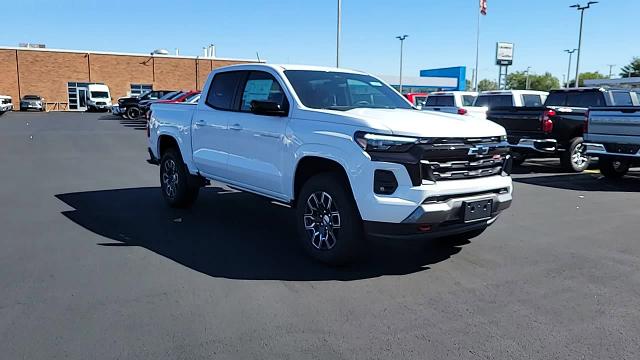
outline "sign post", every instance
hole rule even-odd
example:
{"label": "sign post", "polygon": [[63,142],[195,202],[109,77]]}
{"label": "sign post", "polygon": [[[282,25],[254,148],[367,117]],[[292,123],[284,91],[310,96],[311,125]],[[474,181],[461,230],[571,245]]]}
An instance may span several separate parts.
{"label": "sign post", "polygon": [[498,42],[496,45],[496,63],[499,67],[498,85],[501,90],[505,90],[507,86],[508,67],[513,64],[514,43]]}

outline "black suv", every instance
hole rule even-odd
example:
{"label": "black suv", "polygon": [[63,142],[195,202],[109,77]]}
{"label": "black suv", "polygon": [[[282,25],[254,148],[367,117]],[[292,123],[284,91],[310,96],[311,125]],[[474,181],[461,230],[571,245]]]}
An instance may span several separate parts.
{"label": "black suv", "polygon": [[142,115],[139,106],[139,102],[145,100],[156,100],[161,98],[167,94],[174,92],[174,90],[152,90],[141,95],[137,97],[127,97],[118,99],[118,106],[113,108],[112,111],[115,115],[119,115],[131,119],[136,119]]}
{"label": "black suv", "polygon": [[20,111],[26,111],[31,110],[44,111],[44,103],[43,98],[37,95],[26,95],[21,98],[20,104]]}

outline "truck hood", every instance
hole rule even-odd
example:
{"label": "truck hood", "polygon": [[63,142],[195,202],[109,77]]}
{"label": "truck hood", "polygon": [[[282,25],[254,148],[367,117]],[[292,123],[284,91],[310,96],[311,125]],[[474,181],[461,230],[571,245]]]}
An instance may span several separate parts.
{"label": "truck hood", "polygon": [[505,129],[496,123],[467,115],[450,114],[438,112],[398,109],[381,109],[359,108],[343,112],[343,114],[362,121],[371,128],[381,129],[385,128],[394,134],[419,137],[485,137],[506,135]]}

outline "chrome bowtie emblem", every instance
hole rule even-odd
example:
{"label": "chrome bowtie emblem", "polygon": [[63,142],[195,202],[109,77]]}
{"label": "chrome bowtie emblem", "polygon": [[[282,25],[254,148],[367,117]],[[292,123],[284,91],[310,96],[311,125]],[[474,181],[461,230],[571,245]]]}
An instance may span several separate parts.
{"label": "chrome bowtie emblem", "polygon": [[490,149],[488,146],[479,145],[470,149],[469,148],[468,155],[470,155],[481,156],[486,155],[489,153]]}

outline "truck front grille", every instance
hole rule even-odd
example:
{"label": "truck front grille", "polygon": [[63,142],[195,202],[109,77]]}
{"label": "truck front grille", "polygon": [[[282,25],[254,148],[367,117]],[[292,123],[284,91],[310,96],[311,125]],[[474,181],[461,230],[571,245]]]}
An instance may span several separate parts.
{"label": "truck front grille", "polygon": [[430,181],[445,181],[478,178],[499,175],[505,169],[509,151],[508,144],[495,137],[488,138],[458,139],[442,139],[428,145],[424,145],[422,158],[420,166],[422,179]]}
{"label": "truck front grille", "polygon": [[432,175],[426,180],[440,181],[447,180],[466,179],[479,177],[492,176],[500,174],[504,165],[504,157],[501,155],[495,155],[495,157],[477,160],[452,161],[448,162],[437,162],[422,160],[423,174]]}

